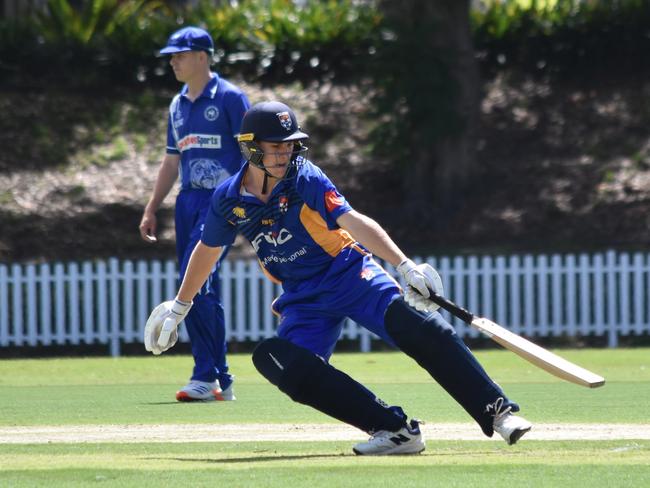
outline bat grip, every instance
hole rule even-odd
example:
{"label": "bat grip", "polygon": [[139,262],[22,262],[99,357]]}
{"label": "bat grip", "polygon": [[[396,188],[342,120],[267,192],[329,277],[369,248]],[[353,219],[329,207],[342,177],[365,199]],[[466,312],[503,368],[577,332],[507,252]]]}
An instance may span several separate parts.
{"label": "bat grip", "polygon": [[430,295],[429,299],[438,305],[442,308],[466,323],[471,324],[474,319],[474,315],[467,310],[457,305],[451,301],[444,297],[438,294],[429,288]]}

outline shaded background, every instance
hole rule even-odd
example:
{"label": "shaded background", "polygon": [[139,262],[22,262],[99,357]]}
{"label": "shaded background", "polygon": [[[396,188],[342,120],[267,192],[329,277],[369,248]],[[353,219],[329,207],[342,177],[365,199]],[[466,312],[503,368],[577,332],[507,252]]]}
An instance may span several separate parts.
{"label": "shaded background", "polygon": [[[16,1],[0,0],[0,142],[5,149],[0,156],[0,261],[10,263],[114,257],[125,258],[173,257],[173,197],[168,197],[162,211],[162,241],[154,247],[140,241],[137,227],[163,152],[167,104],[179,86],[158,50],[172,31],[184,24],[202,25],[212,33],[217,44],[214,69],[244,88],[253,102],[275,97],[291,104],[311,137],[311,158],[326,170],[354,207],[375,217],[408,253],[435,254],[589,251],[608,249],[645,250],[650,239],[650,81],[650,2],[646,0],[591,1],[414,1],[312,0],[219,1],[71,0]],[[238,246],[237,253],[248,253],[247,246]]]}

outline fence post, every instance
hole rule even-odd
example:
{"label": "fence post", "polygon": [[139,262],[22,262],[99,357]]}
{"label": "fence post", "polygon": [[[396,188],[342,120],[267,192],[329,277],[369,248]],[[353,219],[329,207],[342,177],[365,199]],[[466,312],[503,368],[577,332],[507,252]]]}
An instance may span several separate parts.
{"label": "fence post", "polygon": [[[54,265],[54,270],[55,306],[55,339],[57,343],[61,345],[65,343],[66,321],[66,313],[65,301],[66,291],[66,276],[63,263],[59,262]],[[67,288],[71,291],[71,286]]]}
{"label": "fence post", "polygon": [[23,279],[22,274],[22,267],[17,264],[13,264],[11,268],[12,272],[11,282],[12,284],[12,319],[14,344],[18,346],[23,345],[24,340],[23,325],[23,296],[22,283]]}
{"label": "fence post", "polygon": [[606,272],[607,300],[608,312],[607,317],[608,347],[613,348],[618,347],[617,319],[616,308],[618,300],[618,287],[616,286],[617,276],[618,273],[616,267],[616,253],[613,251],[608,251],[606,255],[606,264],[605,268]]}
{"label": "fence post", "polygon": [[26,279],[25,288],[27,292],[27,306],[26,310],[28,343],[31,346],[36,346],[38,341],[38,325],[37,320],[38,316],[36,306],[36,268],[34,264],[28,264],[26,267]]}
{"label": "fence post", "polygon": [[366,329],[362,327],[360,329],[360,351],[363,352],[370,352],[371,350],[371,333]]}
{"label": "fence post", "polygon": [[642,253],[635,253],[633,260],[633,266],[634,274],[633,279],[634,285],[633,309],[634,313],[634,330],[636,334],[643,334],[643,320],[644,316],[643,309],[644,299],[645,293],[644,295],[643,276],[647,271],[644,266],[643,257]]}
{"label": "fence post", "polygon": [[110,304],[109,334],[110,346],[110,353],[112,357],[118,357],[120,354],[120,317],[119,284],[119,264],[117,258],[111,258],[109,261],[109,280],[110,286],[109,290]]}
{"label": "fence post", "polygon": [[520,333],[524,323],[522,318],[521,309],[521,304],[520,263],[519,256],[513,255],[508,260],[508,276],[510,284],[510,290],[511,296],[509,309],[509,313],[511,330],[515,333]]}
{"label": "fence post", "polygon": [[7,266],[3,264],[0,264],[0,346],[7,346],[9,343],[9,312],[8,289],[8,279]]}

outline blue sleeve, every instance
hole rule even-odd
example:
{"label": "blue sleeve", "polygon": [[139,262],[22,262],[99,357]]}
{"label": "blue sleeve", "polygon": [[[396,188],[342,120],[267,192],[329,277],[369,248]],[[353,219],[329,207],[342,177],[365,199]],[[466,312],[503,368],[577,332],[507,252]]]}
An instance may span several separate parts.
{"label": "blue sleeve", "polygon": [[175,138],[174,133],[172,126],[171,113],[168,113],[167,133],[167,137],[166,154],[180,154],[180,151],[178,149],[177,142]]}
{"label": "blue sleeve", "polygon": [[237,227],[232,223],[225,219],[219,210],[219,206],[221,194],[216,190],[211,199],[207,213],[201,240],[206,246],[213,247],[218,247],[232,244],[237,234]]}
{"label": "blue sleeve", "polygon": [[330,230],[338,229],[339,227],[336,221],[340,216],[351,211],[352,207],[348,203],[344,196],[339,192],[335,186],[321,170],[310,162],[306,162],[298,177],[297,188],[305,202],[310,208],[318,212],[325,221]]}
{"label": "blue sleeve", "polygon": [[229,123],[234,137],[239,136],[242,120],[245,113],[250,108],[250,104],[245,94],[240,91],[234,91],[229,93],[229,96],[223,98]]}

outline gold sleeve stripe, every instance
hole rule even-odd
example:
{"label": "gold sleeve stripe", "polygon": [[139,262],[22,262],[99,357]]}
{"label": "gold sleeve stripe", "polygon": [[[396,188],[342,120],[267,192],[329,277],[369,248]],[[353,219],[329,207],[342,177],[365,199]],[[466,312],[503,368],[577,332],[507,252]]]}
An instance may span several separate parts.
{"label": "gold sleeve stripe", "polygon": [[337,256],[343,248],[353,245],[355,242],[348,232],[342,229],[332,230],[328,229],[327,224],[318,212],[310,208],[304,203],[300,213],[300,219],[303,225],[314,241],[333,257]]}

